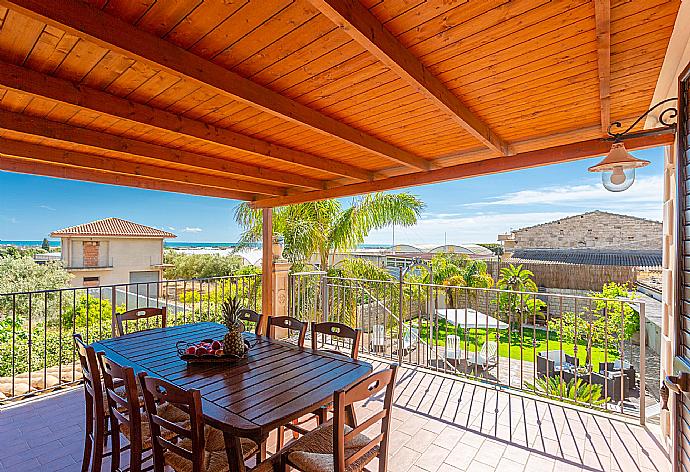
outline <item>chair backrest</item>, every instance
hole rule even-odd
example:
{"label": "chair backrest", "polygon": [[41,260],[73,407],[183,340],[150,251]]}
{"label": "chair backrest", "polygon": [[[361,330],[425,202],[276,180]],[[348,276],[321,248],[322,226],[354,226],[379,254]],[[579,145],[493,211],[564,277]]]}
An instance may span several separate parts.
{"label": "chair backrest", "polygon": [[268,336],[275,339],[276,338],[275,331],[276,327],[298,332],[298,345],[303,348],[308,324],[292,317],[286,316],[275,316],[277,317],[268,316],[267,323]]}
{"label": "chair backrest", "polygon": [[372,328],[372,344],[376,346],[385,346],[385,326],[381,325],[374,325]]}
{"label": "chair backrest", "polygon": [[134,321],[135,326],[139,327],[139,320],[147,320],[147,325],[145,329],[149,329],[149,320],[152,318],[160,317],[160,326],[151,326],[154,327],[166,327],[167,323],[167,311],[166,307],[159,308],[153,307],[146,307],[129,310],[122,313],[116,313],[117,335],[120,336],[126,334],[125,326],[125,322],[130,321]]}
{"label": "chair backrest", "polygon": [[[145,409],[150,427],[154,458],[154,471],[159,472],[164,472],[164,455],[166,451],[179,456],[192,462],[192,472],[201,472],[205,470],[204,458],[205,442],[203,417],[200,391],[196,389],[184,390],[162,379],[148,376],[143,372],[138,375],[144,398]],[[189,413],[189,423],[173,423],[158,414],[158,407],[164,403],[168,403]],[[163,437],[162,429],[173,432],[182,440],[186,439],[190,441],[190,449],[184,448],[181,441],[173,442]]]}
{"label": "chair backrest", "polygon": [[[397,367],[394,363],[390,368],[370,375],[346,390],[338,390],[334,394],[333,441],[335,472],[343,472],[351,465],[378,445],[380,446],[379,457],[379,465],[383,460],[383,467],[378,470],[386,470],[389,431]],[[346,407],[358,402],[372,398],[385,389],[385,394],[382,408],[366,419],[359,419],[357,426],[345,434]],[[345,448],[356,436],[380,422],[381,426],[380,433],[367,443],[362,445],[355,453],[346,458],[345,453]],[[371,407],[376,403],[371,402],[367,409],[371,412]]]}
{"label": "chair backrest", "polygon": [[119,431],[119,424],[125,424],[130,432],[130,443],[134,452],[140,452],[142,443],[141,416],[141,406],[137,386],[137,381],[132,367],[123,366],[108,358],[103,352],[99,352],[98,356],[109,407],[109,413],[111,418],[113,431]]}
{"label": "chair backrest", "polygon": [[495,362],[497,353],[497,347],[495,342],[487,341],[482,346],[480,349],[480,353],[488,364]]}
{"label": "chair backrest", "polygon": [[245,329],[247,328],[246,323],[248,322],[254,324],[254,333],[258,335],[261,325],[261,321],[262,315],[255,311],[250,309],[241,309],[238,313],[239,318],[245,325]]}
{"label": "chair backrest", "polygon": [[85,343],[82,337],[78,332],[73,335],[82,370],[86,395],[93,400],[93,407],[96,415],[101,417],[105,414],[104,407],[104,396],[102,380],[96,353],[93,347]]}
{"label": "chair backrest", "polygon": [[455,352],[457,349],[460,343],[460,339],[458,336],[454,335],[447,335],[446,340],[446,352]]}
{"label": "chair backrest", "polygon": [[[333,322],[325,322],[321,323],[311,323],[311,335],[312,347],[314,350],[318,350],[318,334],[334,337],[342,339],[347,339],[351,340],[351,344],[350,357],[356,360],[358,356],[358,352],[362,333],[360,329],[354,329],[344,324]],[[344,354],[340,351],[329,349],[324,349],[327,351],[339,354]]]}

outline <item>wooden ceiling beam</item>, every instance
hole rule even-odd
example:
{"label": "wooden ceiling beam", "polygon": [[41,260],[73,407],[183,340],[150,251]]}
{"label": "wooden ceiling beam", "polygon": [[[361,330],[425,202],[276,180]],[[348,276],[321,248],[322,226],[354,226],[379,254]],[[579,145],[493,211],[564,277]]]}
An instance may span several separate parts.
{"label": "wooden ceiling beam", "polygon": [[181,135],[185,135],[230,148],[295,164],[308,169],[316,169],[333,174],[360,180],[372,180],[373,174],[366,170],[340,162],[278,145],[155,108],[114,96],[108,93],[75,84],[60,78],[50,76],[12,64],[0,61],[0,86],[42,98],[51,100],[138,123]]}
{"label": "wooden ceiling beam", "polygon": [[210,187],[151,179],[144,177],[105,172],[35,161],[26,159],[0,155],[0,171],[51,177],[97,183],[185,194],[249,201],[255,199],[255,195],[241,192]]}
{"label": "wooden ceiling beam", "polygon": [[466,131],[490,149],[504,155],[513,154],[510,145],[503,140],[435,76],[365,7],[357,0],[308,0],[322,13],[380,61],[390,68],[401,78],[432,102]]}
{"label": "wooden ceiling beam", "polygon": [[54,0],[0,0],[1,5],[65,31],[72,35],[140,61],[156,70],[162,70],[212,89],[217,93],[250,105],[270,114],[307,127],[388,159],[417,169],[428,170],[433,167],[431,162],[397,147],[282,95],[151,34],[87,4],[79,0],[63,0],[57,9]]}
{"label": "wooden ceiling beam", "polygon": [[0,110],[0,130],[5,130],[20,136],[31,136],[83,145],[95,150],[105,150],[114,152],[126,157],[142,157],[146,159],[184,165],[217,172],[221,175],[237,177],[249,177],[280,184],[315,189],[326,189],[325,182],[304,176],[281,171],[276,171],[220,158],[171,148],[88,129],[13,112]]}
{"label": "wooden ceiling beam", "polygon": [[0,137],[0,154],[31,159],[36,161],[67,165],[75,167],[135,176],[140,176],[160,180],[220,188],[240,192],[269,195],[286,195],[285,189],[277,187],[204,174],[197,173],[121,160],[110,157],[103,157],[81,152],[59,149],[48,146],[12,140]]}
{"label": "wooden ceiling beam", "polygon": [[610,0],[594,0],[596,29],[597,54],[599,86],[600,110],[600,122],[602,134],[606,136],[611,119],[610,87],[611,73],[611,39]]}
{"label": "wooden ceiling beam", "polygon": [[[297,195],[259,199],[252,203],[253,208],[270,208],[312,201],[350,196],[380,191],[397,189],[498,173],[578,160],[603,155],[611,149],[612,141],[599,138],[585,141],[515,154],[511,156],[499,157],[447,167],[425,172],[419,172],[396,176],[372,182],[345,185],[321,191],[305,192]],[[674,143],[673,130],[663,129],[654,134],[632,135],[624,141],[628,150],[641,149]]]}

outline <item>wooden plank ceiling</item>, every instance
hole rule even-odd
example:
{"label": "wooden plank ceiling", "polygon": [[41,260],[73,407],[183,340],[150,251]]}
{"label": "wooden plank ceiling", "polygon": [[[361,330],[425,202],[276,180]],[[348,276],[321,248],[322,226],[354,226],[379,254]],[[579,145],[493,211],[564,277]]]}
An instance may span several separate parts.
{"label": "wooden plank ceiling", "polygon": [[[592,156],[607,151],[600,139],[609,121],[635,118],[649,107],[680,0],[510,0],[247,0],[225,1],[179,0],[61,0],[57,9],[54,0],[0,0],[0,170],[247,200],[266,207],[438,181]],[[643,147],[668,142],[668,136],[637,140],[633,145]]]}

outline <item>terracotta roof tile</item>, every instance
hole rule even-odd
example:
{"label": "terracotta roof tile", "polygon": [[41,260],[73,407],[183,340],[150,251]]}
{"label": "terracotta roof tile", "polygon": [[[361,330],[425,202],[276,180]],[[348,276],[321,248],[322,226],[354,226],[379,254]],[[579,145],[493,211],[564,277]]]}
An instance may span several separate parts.
{"label": "terracotta roof tile", "polygon": [[174,234],[151,227],[118,218],[107,218],[55,231],[51,233],[51,237],[70,236],[109,236],[132,237],[176,238]]}

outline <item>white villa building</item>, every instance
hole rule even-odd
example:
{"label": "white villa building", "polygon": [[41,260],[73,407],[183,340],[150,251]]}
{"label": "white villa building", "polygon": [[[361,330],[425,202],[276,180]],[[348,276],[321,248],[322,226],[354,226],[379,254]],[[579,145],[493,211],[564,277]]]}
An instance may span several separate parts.
{"label": "white villa building", "polygon": [[151,227],[116,218],[107,218],[102,220],[95,221],[55,231],[50,236],[61,238],[62,253],[61,259],[65,267],[73,276],[71,284],[76,287],[86,286],[93,287],[112,284],[156,282],[162,279],[163,263],[163,243],[166,238],[176,238],[174,234]]}

